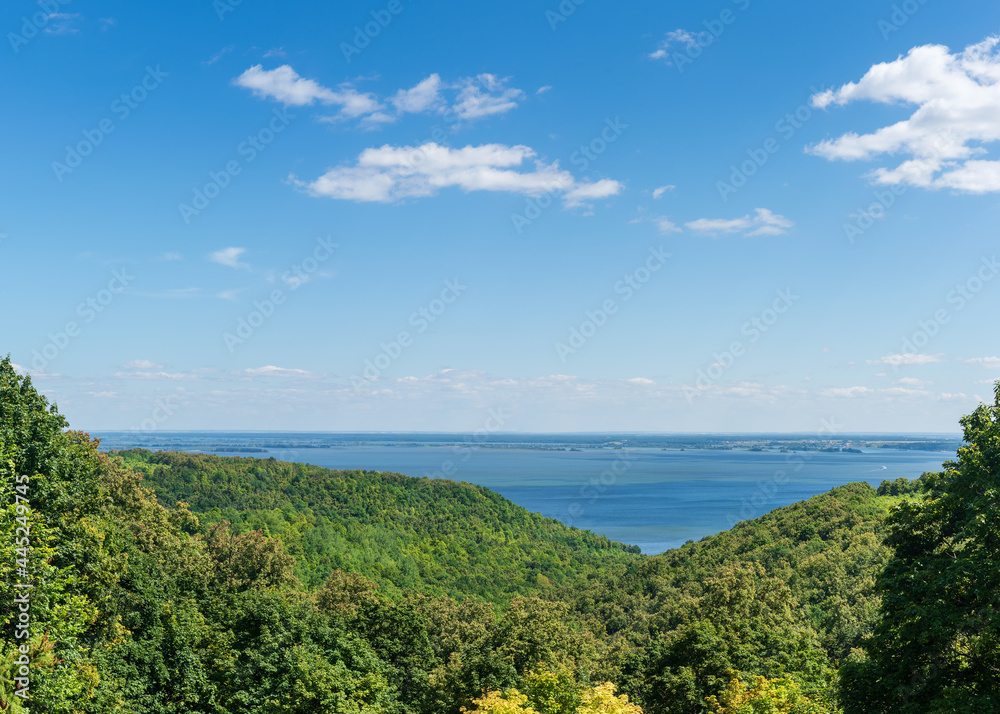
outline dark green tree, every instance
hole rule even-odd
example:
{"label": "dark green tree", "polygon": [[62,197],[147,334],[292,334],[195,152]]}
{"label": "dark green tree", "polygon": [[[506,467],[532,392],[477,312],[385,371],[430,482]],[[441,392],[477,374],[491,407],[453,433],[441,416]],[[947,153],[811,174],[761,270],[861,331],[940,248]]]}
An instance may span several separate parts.
{"label": "dark green tree", "polygon": [[867,658],[844,665],[842,694],[848,713],[929,714],[960,711],[987,714],[1000,712],[1000,381],[996,384],[994,405],[982,405],[961,420],[966,445],[958,450],[958,460],[946,463],[944,472],[926,479],[927,499],[903,502],[889,518],[889,541],[896,551],[877,583],[883,599],[878,623],[865,644]]}

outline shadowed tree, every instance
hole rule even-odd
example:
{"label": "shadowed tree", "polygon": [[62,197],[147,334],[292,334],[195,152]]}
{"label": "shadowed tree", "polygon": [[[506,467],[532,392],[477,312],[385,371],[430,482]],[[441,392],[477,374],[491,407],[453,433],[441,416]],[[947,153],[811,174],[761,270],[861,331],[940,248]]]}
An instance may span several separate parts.
{"label": "shadowed tree", "polygon": [[878,582],[883,599],[878,623],[865,644],[867,659],[849,662],[843,669],[842,693],[848,713],[927,714],[964,711],[986,714],[1000,712],[1000,457],[1000,382],[996,383],[994,405],[982,405],[961,420],[966,445],[959,449],[957,462],[946,462],[944,472],[925,479],[926,500],[905,502],[889,517],[890,541],[896,552]]}

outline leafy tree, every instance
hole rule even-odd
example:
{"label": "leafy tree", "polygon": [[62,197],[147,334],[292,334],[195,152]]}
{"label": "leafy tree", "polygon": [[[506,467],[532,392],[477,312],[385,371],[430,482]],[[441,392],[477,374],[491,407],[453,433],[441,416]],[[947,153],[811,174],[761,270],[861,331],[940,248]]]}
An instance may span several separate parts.
{"label": "leafy tree", "polygon": [[475,712],[486,714],[642,714],[642,709],[633,703],[624,695],[616,695],[616,687],[609,682],[592,687],[575,687],[544,671],[528,676],[526,694],[514,689],[503,692],[496,690],[488,692],[473,701],[474,710],[462,707],[461,712]]}
{"label": "leafy tree", "polygon": [[772,679],[756,676],[749,685],[734,676],[725,690],[718,697],[710,696],[707,700],[711,714],[834,714],[835,710],[826,705],[811,699],[804,694],[800,685],[792,678]]}
{"label": "leafy tree", "polygon": [[815,690],[829,689],[833,674],[813,632],[793,609],[790,590],[784,581],[768,576],[760,564],[736,564],[722,569],[718,576],[707,581],[704,595],[694,603],[683,624],[664,634],[651,647],[637,694],[648,713],[697,714],[704,711],[706,698],[724,688],[734,672],[742,676],[782,677],[794,675]]}
{"label": "leafy tree", "polygon": [[927,499],[903,501],[889,518],[890,542],[896,553],[877,582],[883,598],[879,620],[872,636],[865,641],[866,658],[844,665],[842,690],[847,712],[922,714],[964,711],[986,714],[1000,712],[1000,491],[1000,382],[996,384],[994,405],[982,405],[961,420],[966,444],[958,450],[958,461],[945,463],[945,471],[926,480]]}

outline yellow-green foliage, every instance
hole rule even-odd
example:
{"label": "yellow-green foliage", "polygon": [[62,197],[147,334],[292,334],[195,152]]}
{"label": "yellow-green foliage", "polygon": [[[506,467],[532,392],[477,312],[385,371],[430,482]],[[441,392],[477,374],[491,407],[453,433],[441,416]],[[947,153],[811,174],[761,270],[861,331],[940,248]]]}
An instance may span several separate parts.
{"label": "yellow-green foliage", "polygon": [[[579,702],[569,708],[565,704],[556,709],[558,699],[567,699],[558,695],[541,703],[516,689],[505,692],[492,691],[473,701],[473,709],[462,707],[462,712],[485,714],[545,714],[550,711],[559,714],[643,714],[642,709],[634,703],[630,703],[626,695],[617,695],[615,686],[609,682],[592,687],[580,687],[573,698]],[[540,682],[531,680],[545,679],[551,684],[556,683],[559,677],[543,671],[529,676],[527,686],[537,686]]]}
{"label": "yellow-green foliage", "polygon": [[726,690],[717,697],[713,696],[707,698],[707,703],[711,710],[711,714],[835,714],[836,710],[809,698],[803,693],[800,685],[791,678],[769,679],[757,675],[749,685],[735,676],[730,682]]}

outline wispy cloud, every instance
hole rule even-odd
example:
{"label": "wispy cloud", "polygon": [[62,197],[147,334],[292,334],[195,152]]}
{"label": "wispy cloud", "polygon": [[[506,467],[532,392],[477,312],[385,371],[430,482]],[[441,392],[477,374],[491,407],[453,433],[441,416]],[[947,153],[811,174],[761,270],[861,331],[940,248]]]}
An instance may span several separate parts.
{"label": "wispy cloud", "polygon": [[76,13],[51,13],[47,15],[47,24],[43,32],[52,35],[59,35],[76,34],[80,31],[78,26],[79,22],[83,20],[83,15]]}
{"label": "wispy cloud", "polygon": [[240,257],[245,253],[246,249],[241,247],[228,247],[211,253],[208,258],[210,261],[228,267],[236,269],[250,269],[250,265],[240,261]]}
{"label": "wispy cloud", "polygon": [[886,355],[876,360],[868,360],[868,364],[877,365],[902,366],[915,366],[943,362],[946,357],[942,354],[932,355],[926,354],[904,353],[894,354]]}
{"label": "wispy cloud", "polygon": [[1000,369],[1000,357],[996,356],[992,356],[990,357],[985,357],[973,358],[964,360],[969,364],[990,369]]}
{"label": "wispy cloud", "polygon": [[714,219],[702,218],[684,224],[688,229],[698,232],[713,234],[742,233],[746,236],[780,235],[785,233],[794,226],[794,222],[783,216],[763,208],[756,208],[754,213],[733,219]]}
{"label": "wispy cloud", "polygon": [[453,109],[458,119],[471,120],[508,112],[516,107],[518,101],[524,97],[524,92],[519,89],[506,87],[507,79],[497,77],[491,74],[480,74],[473,78],[468,78],[461,81],[458,96]]}
{"label": "wispy cloud", "polygon": [[243,376],[254,377],[291,377],[308,378],[320,376],[315,373],[300,369],[290,368],[284,368],[272,365],[269,365],[258,368],[251,368],[245,369],[238,373]]}
{"label": "wispy cloud", "polygon": [[664,235],[672,233],[682,232],[682,229],[678,226],[670,219],[667,217],[663,216],[654,219],[658,229]]}
{"label": "wispy cloud", "polygon": [[384,101],[373,93],[357,91],[349,82],[332,89],[315,80],[302,77],[288,64],[266,70],[259,64],[251,67],[232,81],[234,85],[250,90],[259,98],[277,101],[289,106],[335,105],[340,107],[339,114],[323,117],[319,120],[333,123],[358,118],[362,128],[370,129],[394,122],[404,115],[434,112],[451,116],[456,124],[505,113],[514,109],[526,96],[522,90],[508,86],[509,79],[486,73],[446,83],[438,73],[432,73],[412,87],[398,90]]}
{"label": "wispy cloud", "polygon": [[686,49],[690,49],[698,44],[697,35],[683,29],[677,29],[667,33],[664,39],[656,50],[647,55],[652,59],[665,59],[669,62],[670,52],[677,46],[682,46]]}
{"label": "wispy cloud", "polygon": [[141,359],[126,362],[123,366],[125,369],[136,370],[164,369],[164,365],[149,360]]}
{"label": "wispy cloud", "polygon": [[208,65],[212,65],[224,56],[234,50],[235,46],[231,45],[224,48],[220,51],[214,56],[208,60],[202,62],[202,64]]}

